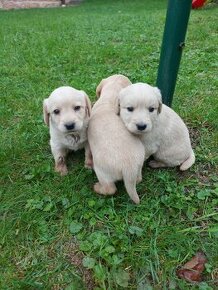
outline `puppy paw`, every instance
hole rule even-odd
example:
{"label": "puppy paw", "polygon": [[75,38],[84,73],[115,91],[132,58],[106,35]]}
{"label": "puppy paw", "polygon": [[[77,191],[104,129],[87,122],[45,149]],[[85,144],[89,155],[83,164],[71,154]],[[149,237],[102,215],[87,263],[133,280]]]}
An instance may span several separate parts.
{"label": "puppy paw", "polygon": [[85,168],[89,169],[93,169],[93,161],[92,160],[89,160],[85,161],[85,166],[84,164]]}
{"label": "puppy paw", "polygon": [[55,171],[59,173],[60,173],[61,176],[64,176],[68,174],[68,171],[66,165],[56,165],[55,167]]}
{"label": "puppy paw", "polygon": [[99,182],[97,183],[95,183],[94,186],[94,191],[97,193],[101,193],[101,186]]}
{"label": "puppy paw", "polygon": [[93,167],[87,164],[84,164],[84,167],[87,169],[91,169],[92,171]]}
{"label": "puppy paw", "polygon": [[99,194],[104,195],[111,195],[115,194],[116,190],[116,186],[114,184],[108,185],[103,185],[98,182],[98,184],[97,182],[94,186],[94,191]]}
{"label": "puppy paw", "polygon": [[151,160],[148,164],[151,168],[158,168],[165,167],[167,166],[163,163],[155,160]]}
{"label": "puppy paw", "polygon": [[64,156],[59,156],[55,163],[55,171],[59,173],[60,173],[61,176],[64,176],[68,174],[67,165],[66,167],[65,158]]}

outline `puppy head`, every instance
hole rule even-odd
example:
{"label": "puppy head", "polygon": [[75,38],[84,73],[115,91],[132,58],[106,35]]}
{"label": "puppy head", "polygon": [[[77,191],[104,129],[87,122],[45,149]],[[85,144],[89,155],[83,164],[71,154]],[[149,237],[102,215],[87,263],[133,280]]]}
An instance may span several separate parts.
{"label": "puppy head", "polygon": [[84,91],[77,90],[71,87],[65,87],[60,87],[53,91],[49,97],[43,101],[43,106],[44,120],[47,125],[51,125],[60,131],[64,133],[76,132],[80,131],[83,127],[85,121],[87,121],[91,111],[91,105],[90,101],[88,97]]}
{"label": "puppy head", "polygon": [[119,96],[120,112],[120,116],[129,131],[135,134],[142,134],[151,131],[154,123],[157,121],[158,116],[161,111],[162,103],[160,90],[147,84],[141,83],[137,83],[129,86],[121,90]]}
{"label": "puppy head", "polygon": [[96,94],[97,98],[99,98],[101,94],[101,91],[104,85],[105,81],[105,79],[102,79],[98,86],[97,86],[96,90]]}
{"label": "puppy head", "polygon": [[99,84],[96,89],[96,94],[98,98],[100,97],[102,89],[105,87],[110,86],[114,86],[116,84],[123,88],[131,84],[130,80],[125,76],[120,74],[116,74],[114,75],[107,77],[109,78],[102,79],[102,80]]}

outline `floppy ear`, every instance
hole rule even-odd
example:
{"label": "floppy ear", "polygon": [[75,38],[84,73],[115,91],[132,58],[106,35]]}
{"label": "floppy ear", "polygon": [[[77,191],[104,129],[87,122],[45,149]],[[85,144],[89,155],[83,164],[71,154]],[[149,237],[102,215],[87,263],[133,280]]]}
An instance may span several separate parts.
{"label": "floppy ear", "polygon": [[96,94],[97,98],[99,98],[101,93],[102,88],[104,84],[104,78],[99,84],[96,89]]}
{"label": "floppy ear", "polygon": [[87,94],[83,91],[81,92],[84,94],[86,105],[86,113],[90,118],[91,112],[91,102]]}
{"label": "floppy ear", "polygon": [[120,104],[119,95],[117,95],[117,98],[115,100],[115,105],[114,103],[115,108],[115,112],[118,116],[120,113]]}
{"label": "floppy ear", "polygon": [[158,109],[158,113],[161,113],[162,107],[162,98],[161,91],[156,87],[154,87],[154,91],[158,99],[159,105]]}
{"label": "floppy ear", "polygon": [[48,104],[48,99],[44,99],[43,104],[43,111],[44,121],[47,126],[49,126],[49,119]]}
{"label": "floppy ear", "polygon": [[118,95],[115,102],[116,102],[115,105],[115,111],[117,115],[120,115],[120,101],[125,92],[125,88],[121,89],[121,90]]}

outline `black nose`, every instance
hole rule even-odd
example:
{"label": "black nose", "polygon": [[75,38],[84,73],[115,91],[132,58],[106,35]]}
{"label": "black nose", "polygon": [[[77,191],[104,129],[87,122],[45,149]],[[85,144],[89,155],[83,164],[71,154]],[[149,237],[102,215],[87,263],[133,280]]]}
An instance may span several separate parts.
{"label": "black nose", "polygon": [[145,124],[136,124],[138,130],[142,131],[146,129],[147,125]]}
{"label": "black nose", "polygon": [[69,130],[73,130],[75,127],[75,123],[67,123],[69,124],[65,124],[66,129]]}

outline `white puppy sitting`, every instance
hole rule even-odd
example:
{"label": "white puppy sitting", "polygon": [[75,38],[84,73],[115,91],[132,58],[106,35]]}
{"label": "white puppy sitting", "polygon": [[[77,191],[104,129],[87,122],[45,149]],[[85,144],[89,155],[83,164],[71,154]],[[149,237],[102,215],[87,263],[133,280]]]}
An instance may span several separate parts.
{"label": "white puppy sitting", "polygon": [[162,97],[159,89],[144,83],[135,83],[121,90],[119,96],[120,112],[120,116],[128,130],[134,134],[140,136],[140,139],[144,142],[146,159],[153,154],[154,160],[150,161],[149,165],[154,168],[179,166],[182,171],[186,170],[194,164],[195,160],[195,156],[191,146],[188,129],[181,118],[170,108],[162,103]]}
{"label": "white puppy sitting", "polygon": [[131,199],[138,204],[140,200],[136,191],[136,182],[141,180],[141,171],[144,160],[144,146],[140,140],[127,131],[123,123],[117,114],[118,94],[121,89],[131,84],[128,78],[122,75],[113,75],[101,81],[97,88],[96,93],[100,97],[93,106],[88,129],[88,139],[93,158],[93,166],[99,182],[94,185],[94,189],[97,193],[105,195],[113,195],[116,191],[115,181],[123,179],[127,191]]}
{"label": "white puppy sitting", "polygon": [[[49,126],[50,132],[50,140],[51,150],[55,160],[55,170],[62,175],[66,175],[68,171],[67,172],[66,160],[66,156],[69,150],[75,151],[79,149],[83,148],[87,146],[87,130],[89,118],[91,111],[91,105],[90,101],[88,97],[84,91],[78,90],[68,86],[64,86],[58,88],[54,90],[48,98],[44,100],[43,104],[44,122]],[[87,160],[86,158],[85,164]]]}

